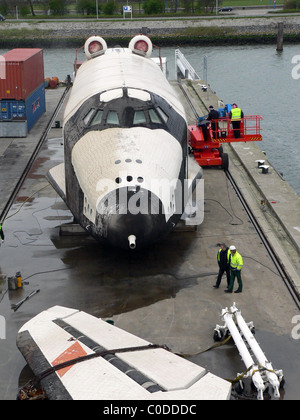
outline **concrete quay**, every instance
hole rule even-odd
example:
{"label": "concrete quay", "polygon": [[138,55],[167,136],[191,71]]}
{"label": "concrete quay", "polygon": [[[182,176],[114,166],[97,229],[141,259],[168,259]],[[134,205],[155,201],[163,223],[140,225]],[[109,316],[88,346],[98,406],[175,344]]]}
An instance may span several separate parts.
{"label": "concrete quay", "polygon": [[[8,277],[20,271],[29,284],[21,290],[0,295],[0,314],[6,318],[7,338],[1,341],[0,354],[0,399],[15,399],[18,386],[31,378],[24,361],[15,344],[17,332],[24,323],[42,311],[56,305],[79,309],[97,317],[112,318],[117,326],[152,343],[165,344],[175,352],[189,354],[189,360],[204,367],[210,372],[223,378],[235,378],[237,373],[246,370],[233,343],[205,353],[201,353],[213,344],[213,330],[220,321],[221,310],[232,305],[234,300],[247,322],[253,321],[256,328],[256,336],[275,369],[283,369],[286,381],[281,399],[300,399],[300,378],[299,341],[292,334],[293,325],[292,320],[300,313],[277,271],[222,170],[218,168],[204,168],[205,203],[203,223],[194,231],[175,231],[162,241],[149,249],[136,253],[100,246],[92,238],[82,236],[64,237],[59,234],[61,224],[72,221],[72,216],[64,204],[51,187],[39,192],[20,209],[23,201],[46,184],[45,175],[49,169],[62,161],[64,152],[61,145],[62,129],[52,128],[33,168],[25,181],[4,225],[6,239],[0,250],[0,272]],[[27,139],[0,139],[2,157],[1,164],[7,162],[3,172],[7,180],[11,177],[17,181],[16,166],[24,165],[36,143],[44,131],[63,92],[59,90],[47,92],[47,112],[43,123],[33,131]],[[217,261],[218,244],[224,241],[229,245],[234,244],[244,258],[243,278],[244,284],[243,293],[236,295],[223,293],[227,282],[224,277],[219,289],[213,289],[218,272]],[[37,288],[41,293],[24,304],[16,314],[10,308],[11,303],[15,303]],[[16,181],[8,182],[2,181],[0,192],[1,206],[7,201]],[[239,169],[244,177],[246,172],[234,153],[230,157],[230,170]],[[181,98],[186,107],[189,123],[195,122],[188,104]],[[245,183],[244,192],[249,194],[254,184],[251,180]],[[196,94],[194,99],[205,114],[205,107]],[[62,121],[64,106],[55,119]],[[1,289],[5,290],[5,283],[1,282]],[[274,229],[269,228],[269,232],[275,235]],[[27,150],[28,155],[23,154],[21,150]],[[205,104],[205,93],[202,97]]]}
{"label": "concrete quay", "polygon": [[[224,150],[229,154],[230,160],[230,165],[229,169],[232,173],[247,202],[273,247],[277,255],[285,267],[293,283],[299,298],[300,296],[300,198],[292,188],[272,166],[264,152],[259,148],[259,142],[228,143],[224,146]],[[203,81],[192,81],[194,90],[196,94],[202,102],[202,108],[207,109],[210,104],[214,105],[217,109],[219,99],[216,94],[209,89],[209,93],[205,92],[200,88]],[[258,161],[262,161],[269,167],[267,173],[263,173],[262,169],[258,167]]]}
{"label": "concrete quay", "polygon": [[61,88],[54,90],[46,90],[46,112],[36,123],[26,138],[0,138],[0,213],[1,215],[11,195],[18,183],[20,178],[28,165],[30,159],[38,145],[43,134],[47,128],[51,120],[55,110],[64,92],[65,88]]}

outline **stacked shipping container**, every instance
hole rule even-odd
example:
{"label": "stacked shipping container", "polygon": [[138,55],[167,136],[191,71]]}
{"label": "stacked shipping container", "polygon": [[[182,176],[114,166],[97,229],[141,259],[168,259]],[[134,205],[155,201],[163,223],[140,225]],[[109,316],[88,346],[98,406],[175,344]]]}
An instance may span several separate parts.
{"label": "stacked shipping container", "polygon": [[1,64],[6,67],[4,72],[3,67],[0,76],[0,137],[26,137],[28,133],[35,123],[46,110],[45,101],[44,74],[43,51],[40,49],[15,49],[2,56]]}

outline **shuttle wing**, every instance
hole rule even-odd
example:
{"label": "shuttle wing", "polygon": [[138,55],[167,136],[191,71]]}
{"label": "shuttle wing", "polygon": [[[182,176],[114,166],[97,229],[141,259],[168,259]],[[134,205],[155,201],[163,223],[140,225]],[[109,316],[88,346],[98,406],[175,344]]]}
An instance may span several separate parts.
{"label": "shuttle wing", "polygon": [[191,182],[191,187],[189,193],[191,195],[196,186],[197,180],[198,180],[202,179],[203,175],[203,170],[195,160],[193,157],[189,156],[188,157],[188,178]]}
{"label": "shuttle wing", "polygon": [[203,178],[203,169],[198,164],[192,156],[188,156],[188,189],[186,197],[187,201],[185,204],[185,208],[181,218],[181,220],[185,221],[185,225],[195,226],[199,225],[203,222],[204,212],[204,184],[198,181]]}
{"label": "shuttle wing", "polygon": [[65,174],[65,167],[64,163],[61,163],[53,168],[49,171],[46,177],[47,179],[63,200],[65,200],[66,196]]}
{"label": "shuttle wing", "polygon": [[27,322],[20,330],[17,337],[17,345],[35,375],[41,378],[41,383],[49,400],[148,400],[164,399],[169,400],[196,400],[203,399],[225,400],[230,398],[232,384],[208,372],[202,367],[182,358],[161,346],[153,344],[89,314],[75,309],[55,306],[43,312]]}

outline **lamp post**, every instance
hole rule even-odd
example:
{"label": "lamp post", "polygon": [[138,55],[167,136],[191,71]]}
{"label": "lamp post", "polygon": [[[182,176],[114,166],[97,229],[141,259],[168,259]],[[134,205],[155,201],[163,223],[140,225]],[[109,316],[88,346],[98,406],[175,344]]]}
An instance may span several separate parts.
{"label": "lamp post", "polygon": [[17,5],[13,6],[15,7],[16,15],[16,19],[19,20],[18,7]]}
{"label": "lamp post", "polygon": [[207,56],[205,54],[203,57],[203,80],[205,81],[207,88],[206,93],[207,91],[207,100],[209,100],[209,90],[208,83],[207,78],[208,80],[207,72],[208,64],[207,60]]}
{"label": "lamp post", "polygon": [[98,3],[98,0],[96,0],[96,11],[97,21],[99,18]]}

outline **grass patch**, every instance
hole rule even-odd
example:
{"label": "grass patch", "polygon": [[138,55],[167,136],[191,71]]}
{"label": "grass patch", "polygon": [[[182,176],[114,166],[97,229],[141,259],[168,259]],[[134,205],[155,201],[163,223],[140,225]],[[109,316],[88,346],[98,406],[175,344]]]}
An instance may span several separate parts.
{"label": "grass patch", "polygon": [[281,14],[285,13],[287,14],[291,13],[294,14],[298,14],[300,13],[300,9],[285,9],[277,10],[275,9],[268,12],[274,14],[278,13],[276,14]]}
{"label": "grass patch", "polygon": [[[271,4],[269,0],[224,0],[222,1],[222,5],[221,7],[229,6],[233,8],[236,7],[259,6],[270,6],[274,7],[274,1],[272,0]],[[276,0],[276,6],[284,4],[284,0]]]}
{"label": "grass patch", "polygon": [[211,27],[203,27],[187,28],[183,29],[180,33],[181,36],[194,38],[196,37],[200,37],[207,36],[211,37],[230,36],[228,35],[234,34],[234,32],[231,28],[225,27],[209,26]]}

